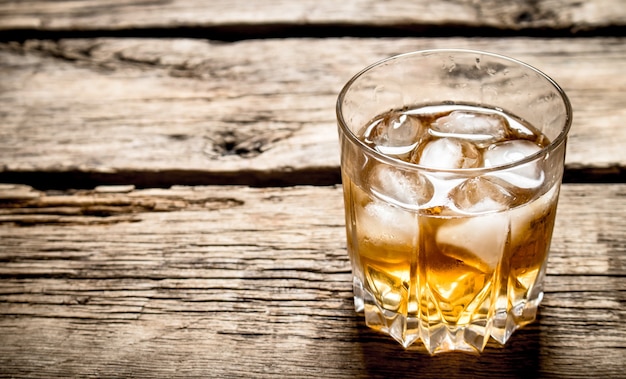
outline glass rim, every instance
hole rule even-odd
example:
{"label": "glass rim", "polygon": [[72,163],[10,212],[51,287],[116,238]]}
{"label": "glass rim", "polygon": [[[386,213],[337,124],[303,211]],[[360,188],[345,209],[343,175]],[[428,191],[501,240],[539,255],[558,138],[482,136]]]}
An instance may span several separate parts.
{"label": "glass rim", "polygon": [[[475,175],[514,168],[536,160],[552,152],[566,140],[573,118],[573,112],[571,104],[566,94],[559,84],[540,70],[522,61],[501,54],[472,49],[445,48],[447,49],[432,49],[418,50],[395,55],[379,60],[367,66],[350,78],[340,91],[336,104],[336,115],[338,124],[342,132],[350,141],[375,158],[384,163],[405,169],[462,175]],[[431,167],[404,161],[384,154],[374,149],[363,142],[357,136],[348,126],[343,117],[342,104],[347,93],[355,82],[373,69],[391,61],[402,59],[411,56],[424,56],[432,54],[444,54],[447,53],[480,54],[511,62],[534,72],[547,81],[559,94],[564,106],[566,114],[566,120],[558,136],[540,150],[519,160],[505,164],[487,167],[451,169]],[[456,103],[463,106],[463,103]]]}

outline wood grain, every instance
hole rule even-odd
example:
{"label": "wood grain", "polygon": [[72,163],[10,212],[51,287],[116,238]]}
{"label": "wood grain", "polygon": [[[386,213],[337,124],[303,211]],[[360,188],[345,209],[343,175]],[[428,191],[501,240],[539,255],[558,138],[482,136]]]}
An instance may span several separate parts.
{"label": "wood grain", "polygon": [[58,1],[26,0],[26,1],[0,1],[0,29],[77,30],[115,30],[119,29],[234,26],[254,28],[263,30],[262,26],[319,25],[331,27],[345,25],[390,26],[397,28],[410,29],[419,26],[485,26],[500,29],[521,29],[534,28],[571,29],[575,31],[626,24],[626,12],[620,0],[594,0],[590,1],[560,0],[516,1],[505,2],[494,0],[482,1],[460,0],[432,1],[425,0],[413,1],[394,0],[382,2],[371,0],[325,1],[315,0],[303,0],[295,2],[286,0],[264,0],[252,6],[246,0],[186,1],[119,0],[113,3],[102,0],[74,1]]}
{"label": "wood grain", "polygon": [[516,332],[504,348],[490,342],[482,356],[452,354],[430,357],[419,342],[406,351],[390,338],[369,329],[353,310],[350,269],[346,249],[334,108],[338,92],[350,77],[375,60],[411,50],[448,47],[481,49],[512,56],[540,68],[564,87],[574,106],[574,122],[569,140],[565,176],[568,181],[626,182],[626,76],[622,73],[626,59],[626,8],[621,0],[428,1],[324,0],[211,0],[55,0],[0,1],[0,378],[120,377],[139,378],[310,378],[536,378],[623,378],[626,372],[626,184],[564,184],[545,284],[546,292],[537,321]]}
{"label": "wood grain", "polygon": [[481,357],[456,354],[430,357],[419,343],[406,351],[388,337],[367,329],[352,307],[349,266],[346,254],[341,189],[336,187],[257,188],[224,186],[137,190],[130,187],[101,187],[92,191],[42,192],[21,185],[2,185],[0,193],[0,376],[25,377],[268,377],[276,378],[299,377],[436,377],[463,378],[489,375],[496,377],[618,377],[623,374],[626,331],[625,291],[625,185],[565,185],[561,195],[540,320],[515,333],[504,349],[490,343]]}
{"label": "wood grain", "polygon": [[[76,39],[56,41],[32,41],[0,44],[0,114],[4,115],[0,135],[0,179],[5,182],[29,183],[32,178],[16,175],[20,173],[38,174],[39,185],[81,182],[88,187],[100,184],[134,184],[142,186],[167,186],[175,184],[338,184],[338,147],[334,111],[336,97],[343,84],[364,66],[384,57],[417,49],[450,47],[482,49],[516,57],[541,69],[562,85],[571,98],[575,114],[567,154],[567,169],[610,171],[623,175],[626,153],[622,146],[626,139],[626,79],[622,72],[626,57],[626,44],[624,38],[562,39],[476,39],[454,38],[348,39],[298,39],[245,41],[227,44],[185,39]],[[69,175],[55,177],[52,173],[65,173]]]}

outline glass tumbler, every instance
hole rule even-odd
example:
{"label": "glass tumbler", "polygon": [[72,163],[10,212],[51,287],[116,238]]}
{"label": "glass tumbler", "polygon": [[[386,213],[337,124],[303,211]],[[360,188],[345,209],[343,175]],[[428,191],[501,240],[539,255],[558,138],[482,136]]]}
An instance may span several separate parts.
{"label": "glass tumbler", "polygon": [[543,297],[543,283],[564,166],[566,138],[572,119],[571,106],[563,90],[542,72],[522,62],[499,55],[480,51],[450,49],[418,51],[385,59],[366,68],[354,76],[340,92],[336,108],[338,123],[348,251],[352,269],[355,310],[363,313],[368,326],[391,336],[406,348],[419,339],[431,354],[457,350],[477,353],[482,352],[490,337],[503,345],[515,330],[535,320],[537,308]]}

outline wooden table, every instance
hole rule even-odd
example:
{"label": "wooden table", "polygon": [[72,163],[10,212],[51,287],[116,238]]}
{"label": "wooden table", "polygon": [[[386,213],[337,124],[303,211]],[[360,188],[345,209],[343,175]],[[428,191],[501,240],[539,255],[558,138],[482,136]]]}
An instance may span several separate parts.
{"label": "wooden table", "polygon": [[[0,1],[0,186],[0,377],[242,377],[297,378],[407,377],[418,378],[518,377],[609,378],[626,377],[626,126],[626,9],[622,0],[454,1],[288,0],[246,1]],[[576,109],[566,159],[566,172],[549,263],[545,297],[536,322],[515,333],[505,348],[490,342],[483,355],[447,354],[430,357],[419,342],[406,351],[388,337],[368,329],[354,311],[345,238],[334,105],[340,87],[363,66],[393,54],[419,49],[442,47],[478,48],[516,57],[545,71],[564,87]]]}

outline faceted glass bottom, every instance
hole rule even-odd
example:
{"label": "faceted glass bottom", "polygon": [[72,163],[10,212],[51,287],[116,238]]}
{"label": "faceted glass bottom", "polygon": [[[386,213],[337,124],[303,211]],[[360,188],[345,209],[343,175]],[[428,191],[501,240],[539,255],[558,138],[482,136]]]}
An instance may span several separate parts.
{"label": "faceted glass bottom", "polygon": [[534,300],[519,304],[508,311],[495,312],[492,318],[488,320],[459,326],[442,323],[431,325],[421,321],[419,317],[413,317],[385,309],[378,304],[375,297],[365,288],[360,280],[355,277],[353,281],[355,312],[364,314],[366,326],[390,336],[406,348],[420,339],[431,355],[445,352],[460,351],[478,354],[483,351],[490,337],[503,346],[515,330],[535,320],[537,308],[543,297],[543,293],[538,285],[534,292]]}

